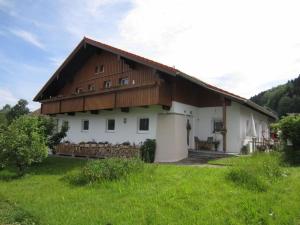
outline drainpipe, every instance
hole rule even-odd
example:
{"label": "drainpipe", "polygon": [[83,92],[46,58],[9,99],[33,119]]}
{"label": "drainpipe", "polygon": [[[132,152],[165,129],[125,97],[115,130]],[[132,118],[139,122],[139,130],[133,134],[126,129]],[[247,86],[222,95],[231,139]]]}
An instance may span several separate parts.
{"label": "drainpipe", "polygon": [[223,128],[222,134],[223,138],[223,151],[226,152],[227,148],[227,126],[226,122],[227,118],[226,111],[226,100],[224,96],[222,96],[222,106]]}

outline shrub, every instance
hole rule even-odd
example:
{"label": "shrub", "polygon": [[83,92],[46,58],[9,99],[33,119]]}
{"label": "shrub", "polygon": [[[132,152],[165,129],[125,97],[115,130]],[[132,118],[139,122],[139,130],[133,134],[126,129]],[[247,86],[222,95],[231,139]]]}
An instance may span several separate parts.
{"label": "shrub", "polygon": [[53,118],[45,116],[41,116],[39,117],[38,117],[40,124],[40,128],[44,130],[44,134],[46,138],[47,142],[47,146],[53,151],[54,151],[54,147],[60,143],[62,139],[66,137],[66,134],[69,128],[68,125],[68,123],[63,123],[59,131],[58,127]]}
{"label": "shrub", "polygon": [[154,139],[147,139],[143,144],[140,149],[141,153],[141,159],[146,162],[151,163],[153,163],[155,159],[156,142]]}
{"label": "shrub", "polygon": [[277,181],[279,177],[281,177],[283,173],[282,169],[280,165],[281,161],[281,157],[279,153],[257,153],[251,156],[243,158],[229,170],[227,177],[229,180],[243,187],[251,190],[262,191],[266,191],[271,183]]}
{"label": "shrub", "polygon": [[246,155],[248,155],[250,151],[249,148],[249,146],[247,145],[243,145],[245,146],[242,146],[241,150],[241,154]]}
{"label": "shrub", "polygon": [[[300,163],[300,115],[291,115],[289,116],[284,117],[277,123],[272,125],[274,130],[279,130],[280,132],[280,137],[284,145],[283,148],[282,148],[285,154],[285,158],[288,162],[293,163]],[[287,144],[288,140],[292,142],[292,146],[288,146]]]}
{"label": "shrub", "polygon": [[47,157],[48,152],[47,147],[47,142],[44,134],[44,130],[40,126],[40,122],[37,117],[27,116],[21,116],[10,124],[6,130],[0,133],[0,156],[1,162],[7,164],[9,161],[15,164],[19,170],[19,174],[22,175],[27,167],[36,162],[40,162]]}
{"label": "shrub", "polygon": [[82,170],[78,173],[72,173],[68,174],[67,178],[71,183],[80,185],[91,183],[99,182],[107,180],[109,181],[114,180],[118,180],[131,174],[137,172],[141,171],[143,168],[143,163],[140,159],[136,158],[129,159],[115,158],[107,158],[109,159],[97,160],[92,160],[88,162],[86,166],[82,168]]}

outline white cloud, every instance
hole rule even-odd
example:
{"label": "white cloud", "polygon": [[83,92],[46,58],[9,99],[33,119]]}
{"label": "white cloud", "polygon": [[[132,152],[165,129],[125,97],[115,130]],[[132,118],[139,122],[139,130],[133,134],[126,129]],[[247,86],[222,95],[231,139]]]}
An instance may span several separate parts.
{"label": "white cloud", "polygon": [[34,34],[29,32],[25,30],[19,29],[10,29],[10,32],[27,42],[41,49],[45,49],[45,47],[43,43],[39,41],[39,40]]}
{"label": "white cloud", "polygon": [[59,6],[60,10],[61,24],[65,29],[68,32],[72,35],[72,38],[79,40],[83,38],[83,36],[94,36],[98,37],[105,34],[106,32],[103,27],[104,23],[110,24],[115,19],[112,15],[106,15],[106,7],[119,3],[125,0],[90,0],[88,1],[74,0],[72,1],[62,1]]}
{"label": "white cloud", "polygon": [[12,92],[5,88],[1,88],[0,86],[0,107],[1,109],[4,105],[8,104],[12,105],[16,104],[16,103],[18,100],[18,98],[14,96]]}
{"label": "white cloud", "polygon": [[284,1],[264,0],[266,1],[254,0],[250,1],[230,0],[193,1],[169,0],[162,1],[156,0],[147,1],[141,0],[135,0],[133,9],[127,15],[119,26],[121,34],[121,46],[158,61],[171,65],[198,78],[243,96],[248,97],[274,85],[295,77],[300,71],[300,32],[298,28],[300,2],[291,0]]}

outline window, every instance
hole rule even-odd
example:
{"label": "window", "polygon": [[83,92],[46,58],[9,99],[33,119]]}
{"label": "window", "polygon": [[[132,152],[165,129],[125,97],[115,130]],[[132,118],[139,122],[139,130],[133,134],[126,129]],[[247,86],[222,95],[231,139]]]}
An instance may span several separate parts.
{"label": "window", "polygon": [[138,122],[138,132],[145,132],[149,131],[149,118],[140,118]]}
{"label": "window", "polygon": [[82,131],[88,131],[89,129],[89,120],[83,120],[82,123]]}
{"label": "window", "polygon": [[90,91],[94,91],[95,89],[95,85],[93,84],[89,84],[88,87],[89,92]]}
{"label": "window", "polygon": [[54,128],[56,132],[59,132],[59,119],[55,119],[55,128]]}
{"label": "window", "polygon": [[220,132],[223,130],[223,121],[219,119],[215,119],[214,121],[213,119],[213,133]]}
{"label": "window", "polygon": [[107,119],[106,130],[108,132],[114,132],[115,130],[115,119]]}
{"label": "window", "polygon": [[95,68],[95,74],[103,73],[104,71],[104,65],[97,65]]}
{"label": "window", "polygon": [[78,94],[83,92],[83,89],[82,88],[78,88],[78,86],[75,90],[75,94],[76,92]]}
{"label": "window", "polygon": [[112,83],[111,84],[111,80],[106,80],[108,81],[104,81],[104,88],[110,88]]}
{"label": "window", "polygon": [[129,83],[128,77],[124,77],[126,78],[120,78],[119,80],[119,84],[122,86],[130,84]]}
{"label": "window", "polygon": [[62,123],[62,125],[64,125],[68,127],[69,128],[70,128],[69,123],[67,120],[64,120]]}

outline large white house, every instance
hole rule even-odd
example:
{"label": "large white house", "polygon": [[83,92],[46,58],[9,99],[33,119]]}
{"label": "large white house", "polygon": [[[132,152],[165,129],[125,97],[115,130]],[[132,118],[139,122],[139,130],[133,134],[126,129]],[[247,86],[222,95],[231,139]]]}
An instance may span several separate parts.
{"label": "large white house", "polygon": [[156,139],[157,145],[155,160],[159,162],[171,162],[180,160],[187,157],[189,149],[209,147],[216,144],[217,150],[232,153],[240,153],[242,147],[249,144],[255,137],[257,142],[263,142],[269,139],[269,123],[277,118],[272,112],[246,99],[203,82],[176,69],[104,44],[85,37],[45,85],[33,100],[41,102],[41,113],[55,116],[60,124],[68,121],[69,127],[66,140],[76,143],[88,141],[118,143],[127,142],[139,144],[147,139]]}

